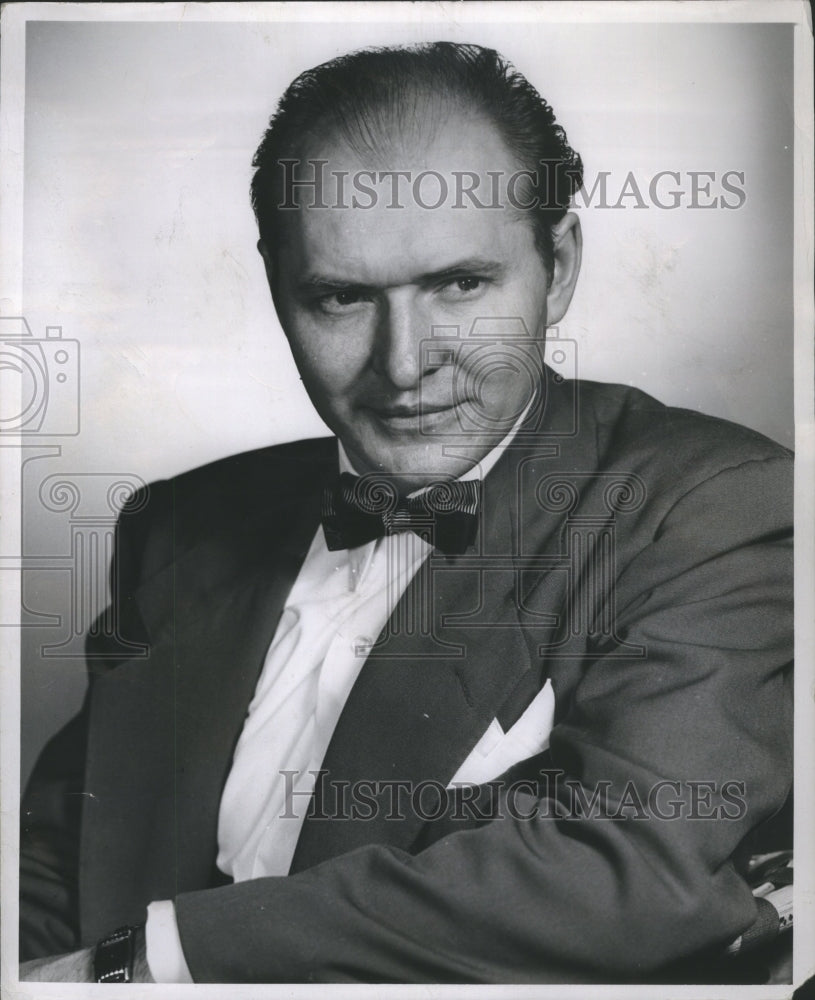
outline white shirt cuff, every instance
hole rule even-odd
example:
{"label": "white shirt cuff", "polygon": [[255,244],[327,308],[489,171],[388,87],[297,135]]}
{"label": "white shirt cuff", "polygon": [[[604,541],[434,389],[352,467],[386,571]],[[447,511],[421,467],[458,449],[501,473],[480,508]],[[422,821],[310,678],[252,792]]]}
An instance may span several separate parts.
{"label": "white shirt cuff", "polygon": [[151,975],[157,983],[194,983],[186,962],[179,934],[174,905],[171,900],[153,901],[148,905],[145,931],[146,943],[146,956]]}

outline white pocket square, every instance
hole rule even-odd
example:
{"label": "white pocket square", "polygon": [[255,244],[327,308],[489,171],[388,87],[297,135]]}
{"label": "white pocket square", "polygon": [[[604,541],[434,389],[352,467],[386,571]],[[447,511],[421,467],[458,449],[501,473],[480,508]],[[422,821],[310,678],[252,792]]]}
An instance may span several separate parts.
{"label": "white pocket square", "polygon": [[549,737],[554,721],[555,699],[551,681],[547,680],[543,687],[509,731],[505,733],[495,718],[451,780],[447,788],[463,785],[478,785],[494,779],[516,763],[544,751],[549,746]]}

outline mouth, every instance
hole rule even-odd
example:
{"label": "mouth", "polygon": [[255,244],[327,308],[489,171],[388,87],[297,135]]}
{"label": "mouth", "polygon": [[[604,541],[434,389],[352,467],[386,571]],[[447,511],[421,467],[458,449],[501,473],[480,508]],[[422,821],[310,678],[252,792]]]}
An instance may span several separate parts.
{"label": "mouth", "polygon": [[459,404],[453,403],[418,403],[407,405],[377,406],[369,407],[369,411],[373,414],[377,421],[392,429],[409,430],[417,430],[441,422],[456,412]]}

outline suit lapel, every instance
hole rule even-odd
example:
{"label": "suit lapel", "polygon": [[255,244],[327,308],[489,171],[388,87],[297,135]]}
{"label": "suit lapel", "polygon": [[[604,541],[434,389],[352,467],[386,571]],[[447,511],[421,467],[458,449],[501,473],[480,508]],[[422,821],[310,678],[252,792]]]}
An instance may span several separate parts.
{"label": "suit lapel", "polygon": [[[540,506],[530,497],[529,483],[582,461],[571,448],[528,427],[505,452],[483,484],[481,521],[475,552],[451,559],[434,552],[414,582],[419,590],[402,598],[363,667],[341,715],[323,763],[324,775],[316,790],[313,814],[305,821],[291,870],[298,871],[367,843],[383,843],[409,850],[423,824],[434,792],[425,783],[447,784],[503,704],[512,704],[514,693],[522,689],[527,703],[546,679],[538,647],[557,624],[556,614],[531,615],[523,610],[523,596],[545,572],[538,566],[524,571],[520,557],[539,553],[550,543],[556,547],[562,516],[542,517]],[[377,799],[373,817],[358,821],[327,822],[321,817],[347,817],[355,787]],[[425,627],[404,628],[408,604],[426,609]],[[418,813],[410,796],[423,786],[427,789],[427,802],[421,801]],[[562,411],[564,405],[550,392],[548,407]],[[516,718],[524,704],[513,708]]]}
{"label": "suit lapel", "polygon": [[[92,796],[86,806],[81,889],[83,934],[90,941],[124,918],[142,921],[145,902],[210,884],[217,850],[217,821],[220,797],[243,721],[286,598],[319,523],[319,495],[313,472],[310,490],[272,494],[263,517],[240,518],[177,556],[171,564],[140,586],[135,594],[149,636],[149,657],[125,662],[94,679],[87,787]],[[111,878],[117,882],[117,893],[107,892]]]}
{"label": "suit lapel", "polygon": [[231,764],[233,753],[266,656],[286,600],[319,524],[319,488],[268,514],[269,534],[257,536],[259,558],[248,568],[239,567],[236,575],[210,583],[205,589],[194,578],[202,565],[221,565],[220,553],[191,558],[186,582],[184,565],[175,590],[191,594],[189,613],[198,619],[190,628],[176,629],[175,647],[178,667],[176,686],[176,804],[179,831],[186,831],[197,850],[203,848],[200,863],[189,865],[184,844],[179,859],[179,873],[189,885],[200,884],[202,862],[210,866],[217,852],[217,820],[221,795]]}

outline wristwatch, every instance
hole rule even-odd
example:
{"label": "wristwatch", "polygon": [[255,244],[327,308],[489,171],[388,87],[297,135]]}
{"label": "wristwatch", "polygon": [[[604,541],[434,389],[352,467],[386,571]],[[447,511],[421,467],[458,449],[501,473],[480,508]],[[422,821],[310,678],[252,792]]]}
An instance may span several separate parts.
{"label": "wristwatch", "polygon": [[96,945],[94,956],[94,975],[96,983],[132,983],[135,945],[136,927],[123,926],[101,940]]}

